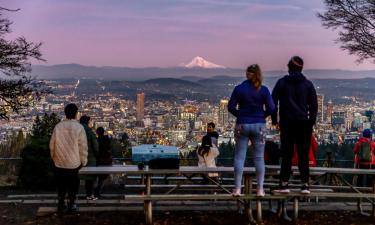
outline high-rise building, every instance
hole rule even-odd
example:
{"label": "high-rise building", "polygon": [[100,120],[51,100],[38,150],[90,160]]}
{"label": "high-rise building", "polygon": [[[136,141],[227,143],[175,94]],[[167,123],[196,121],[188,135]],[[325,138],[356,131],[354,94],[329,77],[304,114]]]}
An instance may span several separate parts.
{"label": "high-rise building", "polygon": [[326,120],[330,123],[332,120],[333,107],[333,103],[331,99],[330,99],[327,104],[326,116]]}
{"label": "high-rise building", "polygon": [[142,91],[142,93],[138,93],[137,95],[136,108],[136,118],[137,122],[143,121],[144,117],[144,107],[145,95]]}
{"label": "high-rise building", "polygon": [[224,99],[220,100],[220,102],[218,116],[218,120],[219,126],[224,128],[228,125],[229,115],[227,107],[228,105],[228,101],[227,99]]}
{"label": "high-rise building", "polygon": [[318,109],[318,116],[317,120],[321,122],[325,121],[324,120],[324,95],[320,94],[317,95]]}
{"label": "high-rise building", "polygon": [[332,118],[331,120],[332,126],[343,125],[347,124],[345,122],[345,120],[346,112],[344,111],[337,111],[332,113]]}

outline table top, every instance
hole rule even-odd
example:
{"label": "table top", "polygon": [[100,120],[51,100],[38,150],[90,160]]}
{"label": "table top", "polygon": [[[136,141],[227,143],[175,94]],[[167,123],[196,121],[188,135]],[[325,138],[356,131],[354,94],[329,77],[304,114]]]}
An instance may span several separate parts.
{"label": "table top", "polygon": [[[211,167],[211,168],[192,166],[182,166],[178,169],[150,169],[146,166],[143,170],[139,170],[137,166],[133,165],[115,165],[111,166],[94,166],[84,167],[80,169],[79,174],[127,174],[131,175],[154,174],[176,174],[181,173],[190,174],[197,173],[202,174],[215,172],[222,173],[234,173],[234,167]],[[365,169],[343,168],[338,168],[316,167],[310,167],[310,172],[323,173],[351,174],[360,174],[375,175],[375,169]],[[244,167],[244,174],[255,174],[255,167]],[[280,168],[280,166],[266,166],[267,172],[274,171],[278,171]],[[293,167],[293,171],[298,171],[298,167]]]}

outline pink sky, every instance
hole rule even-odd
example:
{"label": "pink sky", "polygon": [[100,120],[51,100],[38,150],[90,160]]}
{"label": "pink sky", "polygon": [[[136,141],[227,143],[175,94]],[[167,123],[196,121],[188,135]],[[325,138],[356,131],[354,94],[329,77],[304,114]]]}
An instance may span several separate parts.
{"label": "pink sky", "polygon": [[144,67],[154,66],[163,67],[173,67],[189,61],[195,56],[199,55],[212,62],[229,67],[242,68],[252,63],[258,63],[266,70],[285,70],[286,61],[293,55],[300,55],[305,59],[306,69],[349,69],[354,70],[375,69],[375,65],[369,62],[357,65],[355,56],[350,56],[344,51],[340,50],[339,45],[333,42],[337,37],[335,32],[323,28],[315,13],[324,9],[322,1],[318,0],[305,1],[293,0],[278,1],[274,0],[239,0],[235,1],[225,0],[105,0],[35,0],[31,1],[13,0],[2,5],[11,8],[21,8],[19,12],[6,14],[14,23],[12,27],[13,33],[10,37],[22,35],[32,41],[43,42],[42,51],[48,65],[56,64],[75,63],[86,65]]}

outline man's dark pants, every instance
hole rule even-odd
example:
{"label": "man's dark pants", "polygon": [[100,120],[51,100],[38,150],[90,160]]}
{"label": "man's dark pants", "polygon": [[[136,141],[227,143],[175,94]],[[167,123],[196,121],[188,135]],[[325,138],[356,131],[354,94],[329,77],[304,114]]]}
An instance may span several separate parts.
{"label": "man's dark pants", "polygon": [[64,204],[65,196],[67,192],[68,194],[68,206],[70,206],[74,204],[79,188],[79,182],[80,182],[78,174],[80,167],[79,167],[75,169],[67,169],[55,167],[55,172],[57,184],[59,205],[60,204]]}
{"label": "man's dark pants", "polygon": [[301,179],[302,183],[309,183],[309,151],[311,139],[312,131],[312,124],[308,121],[281,121],[280,124],[281,153],[282,159],[280,177],[282,182],[288,182],[291,174],[292,159],[294,152],[294,145],[296,144],[297,148],[298,160],[298,165]]}

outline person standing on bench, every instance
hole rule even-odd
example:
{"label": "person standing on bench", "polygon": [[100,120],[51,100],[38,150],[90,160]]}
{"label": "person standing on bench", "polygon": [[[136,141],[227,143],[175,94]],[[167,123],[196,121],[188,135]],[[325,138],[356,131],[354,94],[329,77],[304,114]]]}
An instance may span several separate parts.
{"label": "person standing on bench", "polygon": [[[278,80],[273,90],[272,95],[276,108],[279,108],[279,112],[276,110],[272,117],[272,125],[278,125],[280,129],[281,149],[281,159],[282,157],[280,176],[280,183],[279,188],[274,192],[285,193],[289,193],[288,183],[291,173],[292,160],[294,149],[296,143],[298,158],[299,160],[298,165],[301,176],[302,186],[300,192],[306,194],[310,193],[309,188],[309,153],[310,143],[313,127],[316,121],[317,113],[317,95],[313,84],[302,73],[304,61],[298,56],[293,56],[288,63],[288,70],[289,74]],[[279,113],[279,122],[278,120]]]}
{"label": "person standing on bench", "polygon": [[[211,122],[207,124],[207,133],[202,139],[202,143],[197,152],[198,160],[198,167],[216,167],[216,159],[219,154],[218,145],[218,139],[219,135],[215,130],[215,123]],[[212,179],[217,180],[218,176],[219,176],[218,173],[208,173],[208,177]],[[202,183],[205,184],[209,183],[209,179],[205,176],[204,175]]]}
{"label": "person standing on bench", "polygon": [[254,152],[254,163],[256,168],[257,188],[257,196],[263,196],[265,195],[263,187],[265,171],[264,159],[265,137],[266,131],[265,118],[276,110],[268,88],[262,85],[262,74],[259,65],[255,64],[248,67],[246,71],[246,76],[247,80],[243,82],[234,89],[228,104],[228,111],[236,117],[235,136],[236,141],[234,163],[235,187],[232,193],[233,196],[240,196],[244,164],[248,147],[249,138]]}
{"label": "person standing on bench", "polygon": [[[355,145],[354,150],[355,157],[354,158],[354,166],[355,168],[364,169],[374,169],[375,167],[375,142],[372,141],[372,130],[370,129],[364,129],[362,135],[359,139]],[[368,176],[364,175],[358,175],[357,182],[357,186],[363,186],[361,187],[371,186],[371,180]]]}
{"label": "person standing on bench", "polygon": [[86,134],[83,126],[76,121],[78,108],[75,104],[68,104],[65,108],[66,119],[57,124],[54,129],[49,143],[51,157],[55,165],[55,169],[58,193],[58,211],[62,211],[66,209],[65,200],[66,191],[68,194],[68,211],[73,212],[78,210],[77,206],[75,203],[76,198],[79,188],[79,179],[78,172],[81,167],[87,165],[87,159],[88,151]]}

